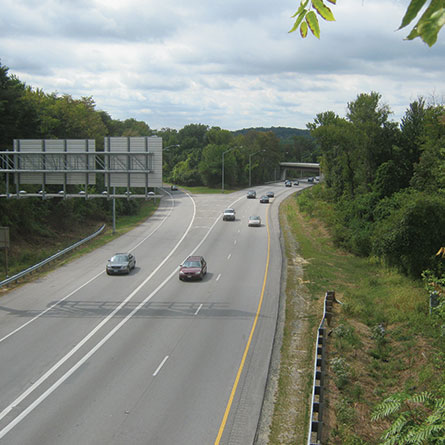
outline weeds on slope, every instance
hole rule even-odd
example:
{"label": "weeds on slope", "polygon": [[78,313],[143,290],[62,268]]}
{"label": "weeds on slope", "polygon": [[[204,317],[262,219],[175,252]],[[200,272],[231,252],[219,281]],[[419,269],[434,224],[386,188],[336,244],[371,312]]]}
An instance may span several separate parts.
{"label": "weeds on slope", "polygon": [[[310,389],[315,332],[322,314],[322,298],[327,290],[334,290],[342,305],[336,305],[328,343],[327,409],[325,419],[325,444],[380,444],[385,430],[389,428],[394,418],[390,416],[372,421],[372,412],[391,394],[399,393],[412,394],[427,391],[440,394],[444,392],[445,362],[445,346],[443,338],[429,315],[429,297],[421,281],[413,281],[384,266],[374,259],[357,257],[334,247],[329,232],[329,221],[332,216],[331,210],[325,202],[312,198],[309,206],[304,194],[290,197],[282,205],[280,211],[285,240],[288,264],[299,263],[301,267],[300,277],[296,278],[289,274],[286,292],[286,323],[281,354],[281,367],[275,412],[270,435],[270,444],[304,443],[307,431]],[[302,331],[303,341],[295,345],[295,326],[303,319],[307,320]],[[295,379],[297,371],[307,373],[306,377]],[[305,304],[298,304],[298,295],[304,295]],[[299,395],[293,398],[288,396],[296,391]],[[296,354],[298,348],[306,352]]]}

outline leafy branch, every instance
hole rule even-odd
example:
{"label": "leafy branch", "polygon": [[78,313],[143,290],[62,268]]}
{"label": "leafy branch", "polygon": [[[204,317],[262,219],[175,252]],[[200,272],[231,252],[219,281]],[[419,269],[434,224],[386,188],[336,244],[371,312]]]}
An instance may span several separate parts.
{"label": "leafy branch", "polygon": [[[439,31],[445,24],[445,0],[411,0],[411,1],[402,20],[399,30],[404,28],[410,24],[420,13],[423,8],[428,5],[422,15],[406,38],[408,40],[412,40],[418,36],[430,47],[436,43]],[[292,28],[289,32],[293,32],[299,29],[301,37],[306,38],[309,28],[315,37],[320,38],[320,29],[318,15],[327,21],[335,21],[333,13],[323,0],[306,0],[300,0],[300,4],[299,8],[292,18],[297,18]],[[336,0],[326,0],[332,4],[336,5]]]}
{"label": "leafy branch", "polygon": [[[417,37],[420,37],[430,47],[436,43],[438,34],[440,30],[445,24],[445,0],[429,0],[429,5],[407,37],[408,40],[412,40]],[[403,18],[399,29],[406,27],[408,25],[417,17],[421,10],[427,2],[427,0],[411,0],[407,10]]]}
{"label": "leafy branch", "polygon": [[[292,28],[289,32],[293,32],[299,29],[301,37],[306,38],[309,28],[315,37],[320,38],[320,29],[317,14],[325,20],[328,21],[335,21],[334,15],[328,6],[327,7],[323,0],[312,0],[309,6],[309,0],[301,0],[300,6],[296,13],[291,18],[297,18]],[[337,0],[328,0],[328,2],[335,5]]]}
{"label": "leafy branch", "polygon": [[391,426],[382,437],[382,445],[419,444],[445,444],[445,399],[434,395],[428,392],[423,392],[419,394],[411,395],[400,393],[390,396],[375,408],[372,418],[374,421],[390,417],[395,418]]}

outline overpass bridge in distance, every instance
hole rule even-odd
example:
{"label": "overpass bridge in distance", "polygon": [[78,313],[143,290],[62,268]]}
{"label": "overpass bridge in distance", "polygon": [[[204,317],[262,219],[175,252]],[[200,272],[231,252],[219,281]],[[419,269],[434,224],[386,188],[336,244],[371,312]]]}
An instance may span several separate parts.
{"label": "overpass bridge in distance", "polygon": [[[320,163],[288,162],[280,162],[280,177],[282,181],[289,177],[295,177],[291,175],[288,175],[289,171],[296,174],[299,177],[314,175],[316,176],[320,176]],[[303,176],[303,172],[306,173]],[[306,174],[309,173],[309,175]]]}

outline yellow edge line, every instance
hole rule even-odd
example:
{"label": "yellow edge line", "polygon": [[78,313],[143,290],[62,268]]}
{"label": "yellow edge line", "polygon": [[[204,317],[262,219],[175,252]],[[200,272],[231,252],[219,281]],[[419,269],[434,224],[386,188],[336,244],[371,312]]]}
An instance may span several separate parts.
{"label": "yellow edge line", "polygon": [[226,408],[219,430],[219,431],[214,444],[219,445],[231,408],[240,378],[250,346],[259,316],[262,305],[265,289],[267,278],[269,264],[270,252],[270,236],[268,220],[269,207],[268,205],[266,213],[267,241],[267,258],[261,294],[256,314],[246,346],[243,355],[232,389]]}

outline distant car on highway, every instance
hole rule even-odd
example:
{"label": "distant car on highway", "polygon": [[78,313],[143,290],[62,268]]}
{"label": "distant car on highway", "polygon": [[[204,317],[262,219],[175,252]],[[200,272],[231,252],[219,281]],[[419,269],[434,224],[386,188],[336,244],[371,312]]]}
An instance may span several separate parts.
{"label": "distant car on highway", "polygon": [[266,194],[269,198],[273,198],[274,196],[274,192],[272,191],[267,192]]}
{"label": "distant car on highway", "polygon": [[250,199],[255,199],[256,197],[256,192],[253,190],[249,190],[247,193],[247,198]]}
{"label": "distant car on highway", "polygon": [[291,187],[292,186],[292,182],[290,180],[286,180],[285,182],[285,186],[287,187]]}
{"label": "distant car on highway", "polygon": [[178,189],[176,185],[171,185],[171,191],[177,191]]}
{"label": "distant car on highway", "polygon": [[231,208],[224,210],[223,215],[223,220],[226,221],[234,221],[235,219],[235,210]]}
{"label": "distant car on highway", "polygon": [[313,181],[314,183],[314,178],[313,177],[309,177],[308,176],[307,181],[312,183]]}
{"label": "distant car on highway", "polygon": [[181,281],[186,280],[202,280],[205,275],[206,275],[207,271],[207,264],[203,256],[190,256],[180,265],[179,274],[179,278]]}
{"label": "distant car on highway", "polygon": [[111,257],[108,261],[106,267],[106,271],[108,275],[117,274],[129,274],[131,270],[135,268],[136,263],[136,259],[134,255],[130,253],[117,253]]}
{"label": "distant car on highway", "polygon": [[260,202],[261,203],[269,203],[269,197],[267,195],[263,195],[262,197],[261,195]]}
{"label": "distant car on highway", "polygon": [[297,180],[295,180],[293,184],[294,186],[298,186],[299,185],[299,181]]}
{"label": "distant car on highway", "polygon": [[261,220],[260,216],[249,216],[248,221],[248,226],[260,227],[261,225]]}

